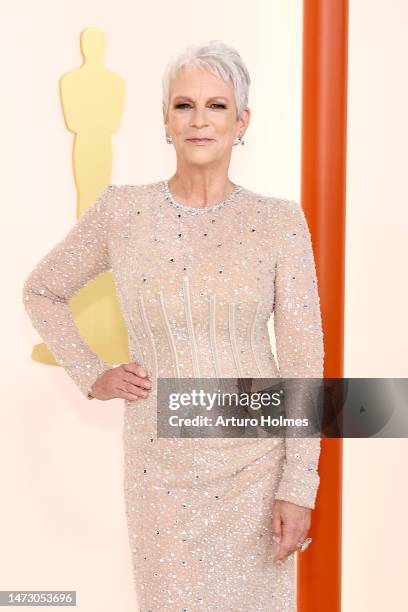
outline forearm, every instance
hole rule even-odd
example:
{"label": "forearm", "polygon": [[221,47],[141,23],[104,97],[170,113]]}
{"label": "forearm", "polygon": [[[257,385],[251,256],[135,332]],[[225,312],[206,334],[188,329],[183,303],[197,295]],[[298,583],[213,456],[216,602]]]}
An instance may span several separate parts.
{"label": "forearm", "polygon": [[317,280],[310,234],[303,211],[296,203],[291,203],[286,224],[282,229],[282,239],[277,260],[275,290],[275,332],[280,376],[288,381],[285,396],[285,417],[305,419],[306,425],[288,428],[285,440],[286,456],[283,472],[277,495],[277,499],[284,499],[313,509],[320,480],[318,466],[321,446],[318,398],[318,393],[323,375],[324,349],[322,325]]}
{"label": "forearm", "polygon": [[87,398],[89,388],[100,374],[110,366],[102,360],[91,349],[81,335],[73,319],[71,308],[68,302],[52,293],[43,280],[35,274],[31,274],[24,284],[23,293],[23,299],[26,310],[34,327],[53,355],[58,364],[64,368],[83,393]]}

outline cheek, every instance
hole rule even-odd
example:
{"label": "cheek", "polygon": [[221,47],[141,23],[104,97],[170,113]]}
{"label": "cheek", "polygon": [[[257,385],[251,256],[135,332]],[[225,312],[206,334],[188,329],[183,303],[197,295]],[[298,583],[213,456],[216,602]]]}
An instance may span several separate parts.
{"label": "cheek", "polygon": [[189,123],[188,117],[185,115],[176,115],[170,118],[169,125],[174,134],[180,134],[184,132],[188,127]]}
{"label": "cheek", "polygon": [[221,134],[227,137],[230,136],[232,139],[234,132],[235,128],[235,124],[232,123],[230,118],[222,117],[221,116],[215,120],[214,123],[217,131]]}

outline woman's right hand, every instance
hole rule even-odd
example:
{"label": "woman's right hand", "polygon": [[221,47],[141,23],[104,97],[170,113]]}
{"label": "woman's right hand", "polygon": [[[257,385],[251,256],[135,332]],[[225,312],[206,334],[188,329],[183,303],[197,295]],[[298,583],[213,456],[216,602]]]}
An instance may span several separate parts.
{"label": "woman's right hand", "polygon": [[141,398],[146,398],[152,387],[151,382],[142,366],[134,362],[122,364],[104,371],[94,382],[90,390],[91,395],[95,398],[101,400],[108,400],[118,398],[133,400]]}

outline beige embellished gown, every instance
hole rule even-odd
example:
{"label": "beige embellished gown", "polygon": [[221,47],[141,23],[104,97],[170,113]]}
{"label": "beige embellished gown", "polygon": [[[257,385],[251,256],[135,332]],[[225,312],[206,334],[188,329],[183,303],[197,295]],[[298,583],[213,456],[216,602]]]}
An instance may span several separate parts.
{"label": "beige embellished gown", "polygon": [[[34,327],[86,398],[93,381],[110,365],[102,361],[82,339],[70,313],[69,299],[91,279],[103,271],[112,269],[118,298],[127,326],[131,359],[145,366],[154,385],[148,398],[124,402],[124,493],[136,592],[141,612],[188,612],[229,610],[247,612],[296,611],[294,554],[279,566],[271,563],[278,549],[271,536],[271,516],[274,499],[282,499],[313,509],[319,484],[318,465],[321,438],[157,438],[156,417],[157,377],[321,377],[323,373],[323,342],[319,298],[310,234],[303,211],[295,201],[261,195],[237,185],[228,201],[201,210],[170,200],[166,180],[143,185],[108,185],[59,243],[38,263],[24,283],[23,300]],[[272,312],[276,344],[276,362],[267,327]]]}

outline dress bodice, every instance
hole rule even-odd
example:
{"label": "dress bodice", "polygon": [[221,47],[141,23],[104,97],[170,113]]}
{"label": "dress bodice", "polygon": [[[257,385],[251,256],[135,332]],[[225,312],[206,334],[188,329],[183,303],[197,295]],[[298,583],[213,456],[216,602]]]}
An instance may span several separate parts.
{"label": "dress bodice", "polygon": [[[234,198],[221,205],[198,209],[173,202],[166,195],[164,181],[140,185],[108,185],[63,238],[37,264],[24,283],[23,300],[33,324],[54,355],[87,398],[94,381],[111,366],[94,353],[81,336],[72,316],[69,301],[83,286],[103,271],[112,270],[117,296],[127,327],[131,358],[145,366],[155,386],[158,378],[313,377],[323,376],[323,338],[317,281],[310,233],[303,210],[295,201],[261,195],[240,186]],[[319,480],[316,470],[321,440],[288,438],[286,442],[286,466],[277,497],[313,506]],[[139,419],[152,417],[148,399],[140,400]],[[267,323],[272,316],[276,357],[272,351]]]}

